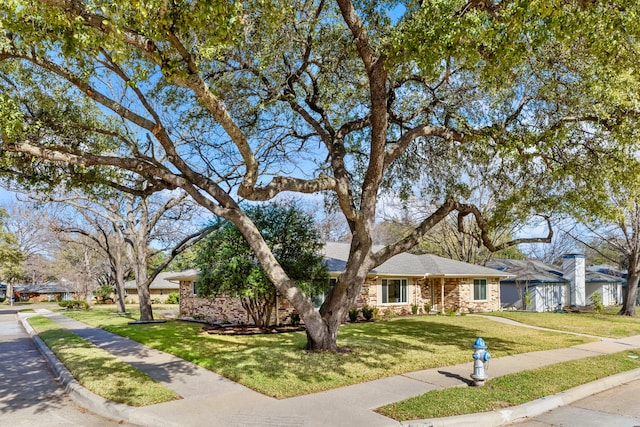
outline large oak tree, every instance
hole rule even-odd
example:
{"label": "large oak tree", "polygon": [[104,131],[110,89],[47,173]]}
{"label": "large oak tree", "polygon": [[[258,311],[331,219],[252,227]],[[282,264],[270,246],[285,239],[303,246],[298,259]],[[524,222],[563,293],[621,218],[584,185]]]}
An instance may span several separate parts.
{"label": "large oak tree", "polygon": [[[337,332],[370,270],[395,255],[408,250],[449,214],[457,213],[461,229],[469,216],[478,223],[480,240],[492,250],[523,242],[521,238],[494,246],[489,237],[492,224],[509,217],[525,218],[551,212],[565,195],[561,184],[575,168],[614,149],[579,136],[614,124],[614,113],[630,114],[637,103],[635,67],[638,35],[637,6],[615,1],[382,1],[338,0],[249,2],[156,0],[5,0],[0,6],[0,121],[3,152],[2,169],[25,185],[106,183],[124,189],[115,171],[126,168],[149,181],[148,191],[179,187],[214,214],[236,224],[280,294],[288,298],[307,324],[309,349],[337,349]],[[319,311],[281,267],[257,228],[242,210],[239,200],[266,201],[284,192],[321,193],[330,198],[346,218],[352,236],[349,260],[337,283]],[[378,250],[373,250],[372,237],[380,193],[387,190],[428,199],[434,207],[410,233]],[[489,214],[466,202],[468,164],[486,164],[486,184],[499,197]]]}

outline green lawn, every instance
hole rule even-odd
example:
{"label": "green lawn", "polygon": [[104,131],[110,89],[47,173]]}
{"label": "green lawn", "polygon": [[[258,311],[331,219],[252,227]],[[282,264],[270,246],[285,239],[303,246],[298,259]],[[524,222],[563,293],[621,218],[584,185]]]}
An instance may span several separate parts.
{"label": "green lawn", "polygon": [[565,331],[567,331],[612,338],[620,338],[640,334],[640,318],[636,317],[620,316],[610,312],[598,315],[590,313],[547,313],[525,312],[512,312],[506,311],[504,312],[485,313],[489,315],[507,318],[530,325]]}
{"label": "green lawn", "polygon": [[363,323],[342,325],[339,336],[339,345],[351,348],[352,353],[336,354],[326,352],[314,353],[304,351],[306,336],[303,332],[257,336],[216,336],[203,332],[201,324],[175,321],[158,324],[127,325],[130,318],[109,313],[114,309],[100,307],[87,312],[81,311],[66,313],[71,317],[105,329],[193,362],[267,395],[282,398],[344,386],[407,372],[471,361],[472,345],[477,336],[484,338],[494,358],[517,353],[565,347],[591,341],[584,337],[513,327],[477,317],[465,316],[424,316],[399,318],[386,322]]}
{"label": "green lawn", "polygon": [[35,316],[27,319],[45,344],[51,349],[81,385],[94,393],[112,401],[132,406],[145,406],[169,401],[181,398],[177,394],[162,384],[154,380],[144,373],[123,362],[109,353],[97,347],[86,340],[59,326],[54,322],[42,316]]}
{"label": "green lawn", "polygon": [[458,387],[432,391],[419,396],[379,408],[377,412],[400,421],[416,419],[437,418],[496,410],[525,403],[566,390],[614,374],[640,368],[640,359],[637,351],[626,351],[610,355],[598,356],[556,364],[488,380],[484,387]]}

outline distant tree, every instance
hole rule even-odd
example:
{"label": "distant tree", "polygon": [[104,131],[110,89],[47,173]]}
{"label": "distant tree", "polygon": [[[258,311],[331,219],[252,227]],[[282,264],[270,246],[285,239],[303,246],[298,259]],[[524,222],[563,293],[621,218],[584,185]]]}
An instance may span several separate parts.
{"label": "distant tree", "polygon": [[[603,177],[602,184],[597,186],[585,179],[573,179],[578,190],[590,194],[588,199],[570,200],[570,207],[578,221],[586,231],[579,236],[576,232],[571,236],[590,250],[597,253],[611,264],[623,267],[627,272],[627,284],[624,290],[623,304],[619,314],[629,316],[635,316],[638,296],[638,285],[640,281],[640,181],[637,174],[640,169],[640,148],[633,147],[628,150],[620,150],[600,159],[600,165],[596,168],[576,171],[577,178],[597,173]],[[615,139],[623,139],[628,136],[611,131],[603,138],[613,144]]]}
{"label": "distant tree", "polygon": [[577,243],[583,242],[581,246],[585,253],[585,257],[589,265],[600,265],[602,264],[609,265],[621,271],[627,269],[627,265],[628,263],[624,255],[617,247],[613,245],[609,238],[595,237],[595,233],[589,233],[589,236],[578,237],[579,241]]}
{"label": "distant tree", "polygon": [[7,223],[7,228],[16,238],[17,244],[24,256],[22,267],[25,281],[33,283],[42,283],[52,278],[52,269],[51,260],[48,255],[56,239],[51,227],[52,218],[48,210],[37,204],[27,201],[19,200],[8,205],[7,210],[9,217]]}
{"label": "distant tree", "polygon": [[[126,246],[124,237],[120,227],[120,218],[110,208],[118,205],[119,200],[115,199],[99,201],[93,200],[85,194],[76,192],[67,195],[55,197],[47,196],[50,204],[58,204],[60,208],[56,221],[53,225],[61,240],[68,240],[71,235],[71,241],[79,241],[93,251],[100,262],[96,261],[96,267],[101,266],[93,275],[102,296],[108,286],[115,295],[115,301],[118,307],[118,312],[122,313],[126,312],[124,281],[131,268],[126,257]],[[84,236],[79,240],[76,236]]]}
{"label": "distant tree", "polygon": [[19,248],[16,236],[8,230],[7,226],[8,220],[8,214],[4,208],[0,208],[0,279],[4,281],[8,284],[7,293],[10,301],[12,304],[13,290],[13,285],[15,281],[23,275],[22,262],[24,258],[24,254]]}
{"label": "distant tree", "polygon": [[[493,225],[489,234],[483,238],[497,250],[489,250],[483,241],[482,232],[477,226],[474,219],[467,217],[460,220],[457,215],[448,215],[427,234],[421,240],[412,250],[413,253],[427,253],[474,264],[485,265],[491,258],[522,259],[527,258],[518,247],[508,245],[502,246],[502,243],[514,241],[513,234],[517,227],[513,225]],[[420,219],[419,215],[405,213],[404,215],[387,220],[377,224],[375,235],[379,244],[388,244],[409,235],[416,226]],[[422,211],[427,210],[423,206]]]}
{"label": "distant tree", "polygon": [[[167,267],[166,270],[171,271],[182,271],[197,268],[196,260],[197,252],[197,245],[195,245],[182,252],[175,257]],[[164,256],[163,254],[158,256]]]}
{"label": "distant tree", "polygon": [[80,235],[75,237],[69,236],[58,239],[58,246],[59,250],[53,254],[55,262],[54,265],[54,273],[59,280],[64,279],[68,280],[75,285],[75,291],[77,295],[77,299],[88,301],[92,296],[94,290],[98,287],[97,278],[105,269],[102,256],[94,249],[92,241],[85,236]]}
{"label": "distant tree", "polygon": [[[96,276],[96,280],[105,278],[105,272],[113,283],[120,311],[125,311],[124,302],[124,281],[127,274],[131,271],[136,281],[141,320],[153,320],[153,315],[149,287],[157,275],[166,268],[173,258],[208,234],[209,228],[200,228],[190,223],[196,212],[184,193],[162,193],[147,195],[142,191],[138,196],[127,193],[109,191],[109,197],[100,199],[94,195],[77,192],[54,197],[50,195],[45,198],[50,202],[67,206],[70,210],[57,226],[58,231],[85,237],[76,241],[86,245],[103,259],[106,269]],[[137,184],[142,188],[148,183],[141,181]]]}
{"label": "distant tree", "polygon": [[[212,296],[224,294],[231,296],[238,295],[244,308],[257,326],[268,326],[271,322],[277,291],[241,233],[231,222],[224,221],[218,230],[214,232],[199,245],[195,261],[201,272],[196,284],[199,295]],[[267,243],[286,272],[307,295],[311,295],[319,288],[325,288],[327,280],[326,270],[321,253],[322,241],[311,216],[304,213],[294,201],[283,204],[274,203],[248,207],[246,211],[251,220],[261,229]]]}
{"label": "distant tree", "polygon": [[[555,234],[550,243],[544,244],[537,244],[527,245],[523,250],[524,254],[529,258],[538,260],[550,264],[560,264],[562,261],[562,256],[569,253],[584,252],[583,245],[571,235],[576,234],[575,227],[570,227],[566,230],[561,230]],[[596,259],[590,254],[586,254],[587,261],[593,263]]]}

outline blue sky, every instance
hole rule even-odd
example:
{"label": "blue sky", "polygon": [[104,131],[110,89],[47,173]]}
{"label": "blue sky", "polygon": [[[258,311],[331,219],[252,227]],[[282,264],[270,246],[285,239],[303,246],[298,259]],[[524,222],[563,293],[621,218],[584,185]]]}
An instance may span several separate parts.
{"label": "blue sky", "polygon": [[15,200],[15,193],[9,191],[1,187],[0,188],[0,205],[5,206],[9,204]]}

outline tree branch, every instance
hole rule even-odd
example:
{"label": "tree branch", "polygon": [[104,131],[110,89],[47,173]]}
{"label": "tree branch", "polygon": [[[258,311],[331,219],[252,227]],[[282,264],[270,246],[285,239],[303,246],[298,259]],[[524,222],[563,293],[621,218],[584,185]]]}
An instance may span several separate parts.
{"label": "tree branch", "polygon": [[[541,215],[546,221],[548,229],[547,237],[525,238],[514,239],[494,246],[489,234],[490,228],[479,209],[475,206],[467,204],[456,203],[455,210],[459,212],[458,219],[458,231],[474,237],[479,244],[483,244],[490,252],[496,252],[509,247],[524,243],[550,243],[553,237],[553,228],[549,216]],[[463,218],[470,214],[473,215],[481,234],[480,236],[473,235],[465,231]]]}

